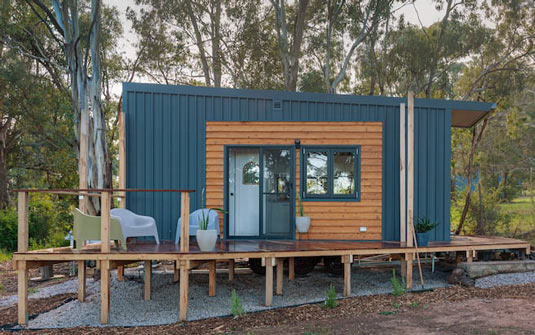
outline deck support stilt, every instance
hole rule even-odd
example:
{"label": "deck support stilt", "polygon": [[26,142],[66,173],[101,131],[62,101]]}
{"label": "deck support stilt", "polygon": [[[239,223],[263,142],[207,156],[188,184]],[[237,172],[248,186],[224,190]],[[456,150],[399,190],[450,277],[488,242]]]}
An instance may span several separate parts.
{"label": "deck support stilt", "polygon": [[108,324],[109,319],[110,299],[110,260],[103,260],[99,263],[101,263],[101,270],[100,268],[101,274],[101,324]]}
{"label": "deck support stilt", "polygon": [[173,272],[173,283],[177,283],[179,280],[179,265],[178,261],[174,261]]}
{"label": "deck support stilt", "polygon": [[78,300],[79,302],[83,302],[85,301],[86,281],[86,267],[85,260],[79,260],[78,262],[77,260],[78,274]]}
{"label": "deck support stilt", "polygon": [[344,265],[344,296],[347,297],[351,295],[351,274],[352,256],[350,255],[343,255],[342,258],[342,262]]}
{"label": "deck support stilt", "polygon": [[18,290],[18,321],[19,325],[28,325],[28,278],[27,261],[18,261],[17,266]]}
{"label": "deck support stilt", "polygon": [[406,272],[406,286],[408,290],[412,289],[413,281],[413,257],[414,257],[412,253],[407,253],[405,254]]}
{"label": "deck support stilt", "polygon": [[117,280],[119,281],[123,281],[124,279],[124,266],[121,265],[117,267]]}
{"label": "deck support stilt", "polygon": [[151,300],[151,291],[152,271],[152,263],[149,259],[144,262],[144,272],[145,270],[144,279],[144,300],[149,301],[147,300]]}
{"label": "deck support stilt", "polygon": [[216,294],[216,262],[217,261],[213,260],[209,262],[209,296],[213,298]]}
{"label": "deck support stilt", "polygon": [[267,307],[271,306],[272,302],[273,290],[273,258],[271,257],[266,257],[265,262],[266,273],[265,278],[266,278],[265,297],[265,306]]}
{"label": "deck support stilt", "polygon": [[233,281],[234,280],[235,270],[235,261],[234,259],[230,259],[229,261],[228,272],[228,279],[229,281]]}
{"label": "deck support stilt", "polygon": [[402,257],[400,262],[401,266],[400,273],[401,271],[401,276],[402,278],[406,278],[407,274],[407,264],[404,258],[405,257]]}
{"label": "deck support stilt", "polygon": [[284,258],[277,258],[276,261],[277,275],[277,279],[276,294],[278,295],[282,295],[283,293],[283,273],[284,267],[283,262],[284,264]]}
{"label": "deck support stilt", "polygon": [[471,250],[467,250],[466,253],[467,262],[469,263],[473,262],[474,254],[475,252]]}
{"label": "deck support stilt", "polygon": [[179,321],[186,321],[187,319],[188,300],[189,280],[189,274],[188,265],[186,260],[180,260],[180,285],[179,283],[180,290],[179,295],[180,293],[180,297],[179,304],[180,302],[179,313]]}
{"label": "deck support stilt", "polygon": [[288,260],[288,271],[289,281],[293,281],[295,278],[295,259],[294,257],[290,257]]}

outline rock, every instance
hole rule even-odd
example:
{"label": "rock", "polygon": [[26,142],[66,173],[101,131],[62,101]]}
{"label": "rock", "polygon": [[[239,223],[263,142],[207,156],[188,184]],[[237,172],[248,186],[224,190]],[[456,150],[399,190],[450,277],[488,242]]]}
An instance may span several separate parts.
{"label": "rock", "polygon": [[464,269],[460,268],[456,268],[447,279],[449,284],[461,284],[461,285],[470,287],[475,285],[475,280],[470,278],[466,271]]}
{"label": "rock", "polygon": [[472,279],[474,279],[496,274],[503,273],[515,273],[530,272],[535,271],[535,261],[496,261],[494,262],[483,262],[461,263],[459,264],[459,268],[463,269],[468,275]]}

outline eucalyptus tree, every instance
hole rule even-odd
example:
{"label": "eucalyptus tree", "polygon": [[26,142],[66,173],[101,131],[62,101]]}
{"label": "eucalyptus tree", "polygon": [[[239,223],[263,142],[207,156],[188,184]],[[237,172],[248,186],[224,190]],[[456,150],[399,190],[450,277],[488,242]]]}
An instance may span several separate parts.
{"label": "eucalyptus tree", "polygon": [[[106,133],[107,121],[102,101],[102,60],[103,56],[102,49],[101,21],[103,8],[100,0],[83,1],[71,0],[44,2],[40,0],[27,0],[23,3],[16,4],[19,10],[32,12],[32,16],[23,16],[19,22],[15,14],[12,24],[13,29],[4,41],[11,49],[19,51],[21,55],[36,60],[42,65],[59,88],[64,87],[68,89],[71,102],[74,133],[74,150],[78,158],[80,188],[102,188],[111,187],[111,164]],[[99,204],[97,198],[91,203],[84,200],[79,205],[93,213],[99,212]],[[107,16],[107,20],[116,20],[116,17]],[[110,21],[104,25],[108,30]],[[53,51],[60,49],[61,54]]]}

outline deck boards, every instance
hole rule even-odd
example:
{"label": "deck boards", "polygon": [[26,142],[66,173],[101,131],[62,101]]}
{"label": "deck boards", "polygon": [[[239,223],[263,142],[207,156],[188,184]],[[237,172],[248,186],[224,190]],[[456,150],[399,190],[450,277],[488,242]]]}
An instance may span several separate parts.
{"label": "deck boards", "polygon": [[[364,250],[380,253],[384,250],[394,251],[399,249],[400,253],[408,252],[405,243],[384,241],[368,241],[314,240],[225,240],[217,243],[214,251],[206,253],[200,251],[196,243],[191,243],[189,254],[206,255],[236,253],[258,253],[334,251],[341,250],[351,250],[355,253]],[[421,252],[431,248],[446,251],[450,248],[466,248],[467,251],[485,247],[507,245],[514,247],[522,248],[530,244],[525,241],[507,238],[497,237],[465,236],[453,236],[450,242],[430,242],[428,248],[420,248]],[[151,241],[143,242],[129,243],[126,251],[113,248],[109,254],[117,255],[152,254],[186,254],[180,252],[180,246],[175,244],[171,241],[163,241],[159,246]],[[85,247],[80,251],[68,247],[44,249],[15,254],[16,259],[22,259],[24,255],[50,254],[63,255],[67,257],[71,254],[92,256],[90,255],[100,254],[100,244],[93,244]]]}

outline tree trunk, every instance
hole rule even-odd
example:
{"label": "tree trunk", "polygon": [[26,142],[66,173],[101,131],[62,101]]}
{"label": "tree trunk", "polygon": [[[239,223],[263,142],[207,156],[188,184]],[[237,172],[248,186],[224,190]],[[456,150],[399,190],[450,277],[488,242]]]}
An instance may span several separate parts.
{"label": "tree trunk", "polygon": [[479,212],[480,210],[479,217],[477,223],[476,229],[475,231],[476,235],[484,235],[485,233],[485,226],[484,207],[483,198],[481,188],[481,177],[479,176],[478,182],[478,186],[479,206]]}
{"label": "tree trunk", "polygon": [[202,67],[205,79],[205,83],[207,86],[211,86],[210,72],[210,68],[208,62],[204,46],[204,42],[202,38],[202,34],[198,25],[197,20],[194,13],[191,0],[187,0],[185,3],[187,11],[188,16],[193,27],[196,41],[196,45],[198,49]]}
{"label": "tree trunk", "polygon": [[508,171],[504,171],[503,184],[503,198],[506,202],[508,199],[507,185],[508,177]]}
{"label": "tree trunk", "polygon": [[222,8],[221,4],[221,0],[214,0],[215,8],[211,9],[216,11],[211,15],[213,15],[212,22],[212,63],[213,81],[215,87],[220,87],[221,85],[222,70],[221,53],[220,47],[221,39],[220,29]]}
{"label": "tree trunk", "polygon": [[0,210],[6,209],[9,204],[8,182],[7,175],[7,134],[9,127],[10,122],[9,120],[4,124],[0,124]]}
{"label": "tree trunk", "polygon": [[482,136],[488,122],[488,117],[484,119],[482,124],[478,136],[476,131],[476,127],[473,128],[472,133],[472,138],[468,164],[466,168],[466,172],[468,179],[467,186],[467,190],[464,207],[461,216],[457,229],[455,231],[455,235],[459,235],[462,230],[465,221],[467,216],[471,201],[472,183],[472,173],[473,161],[476,149],[478,144],[481,140]]}

